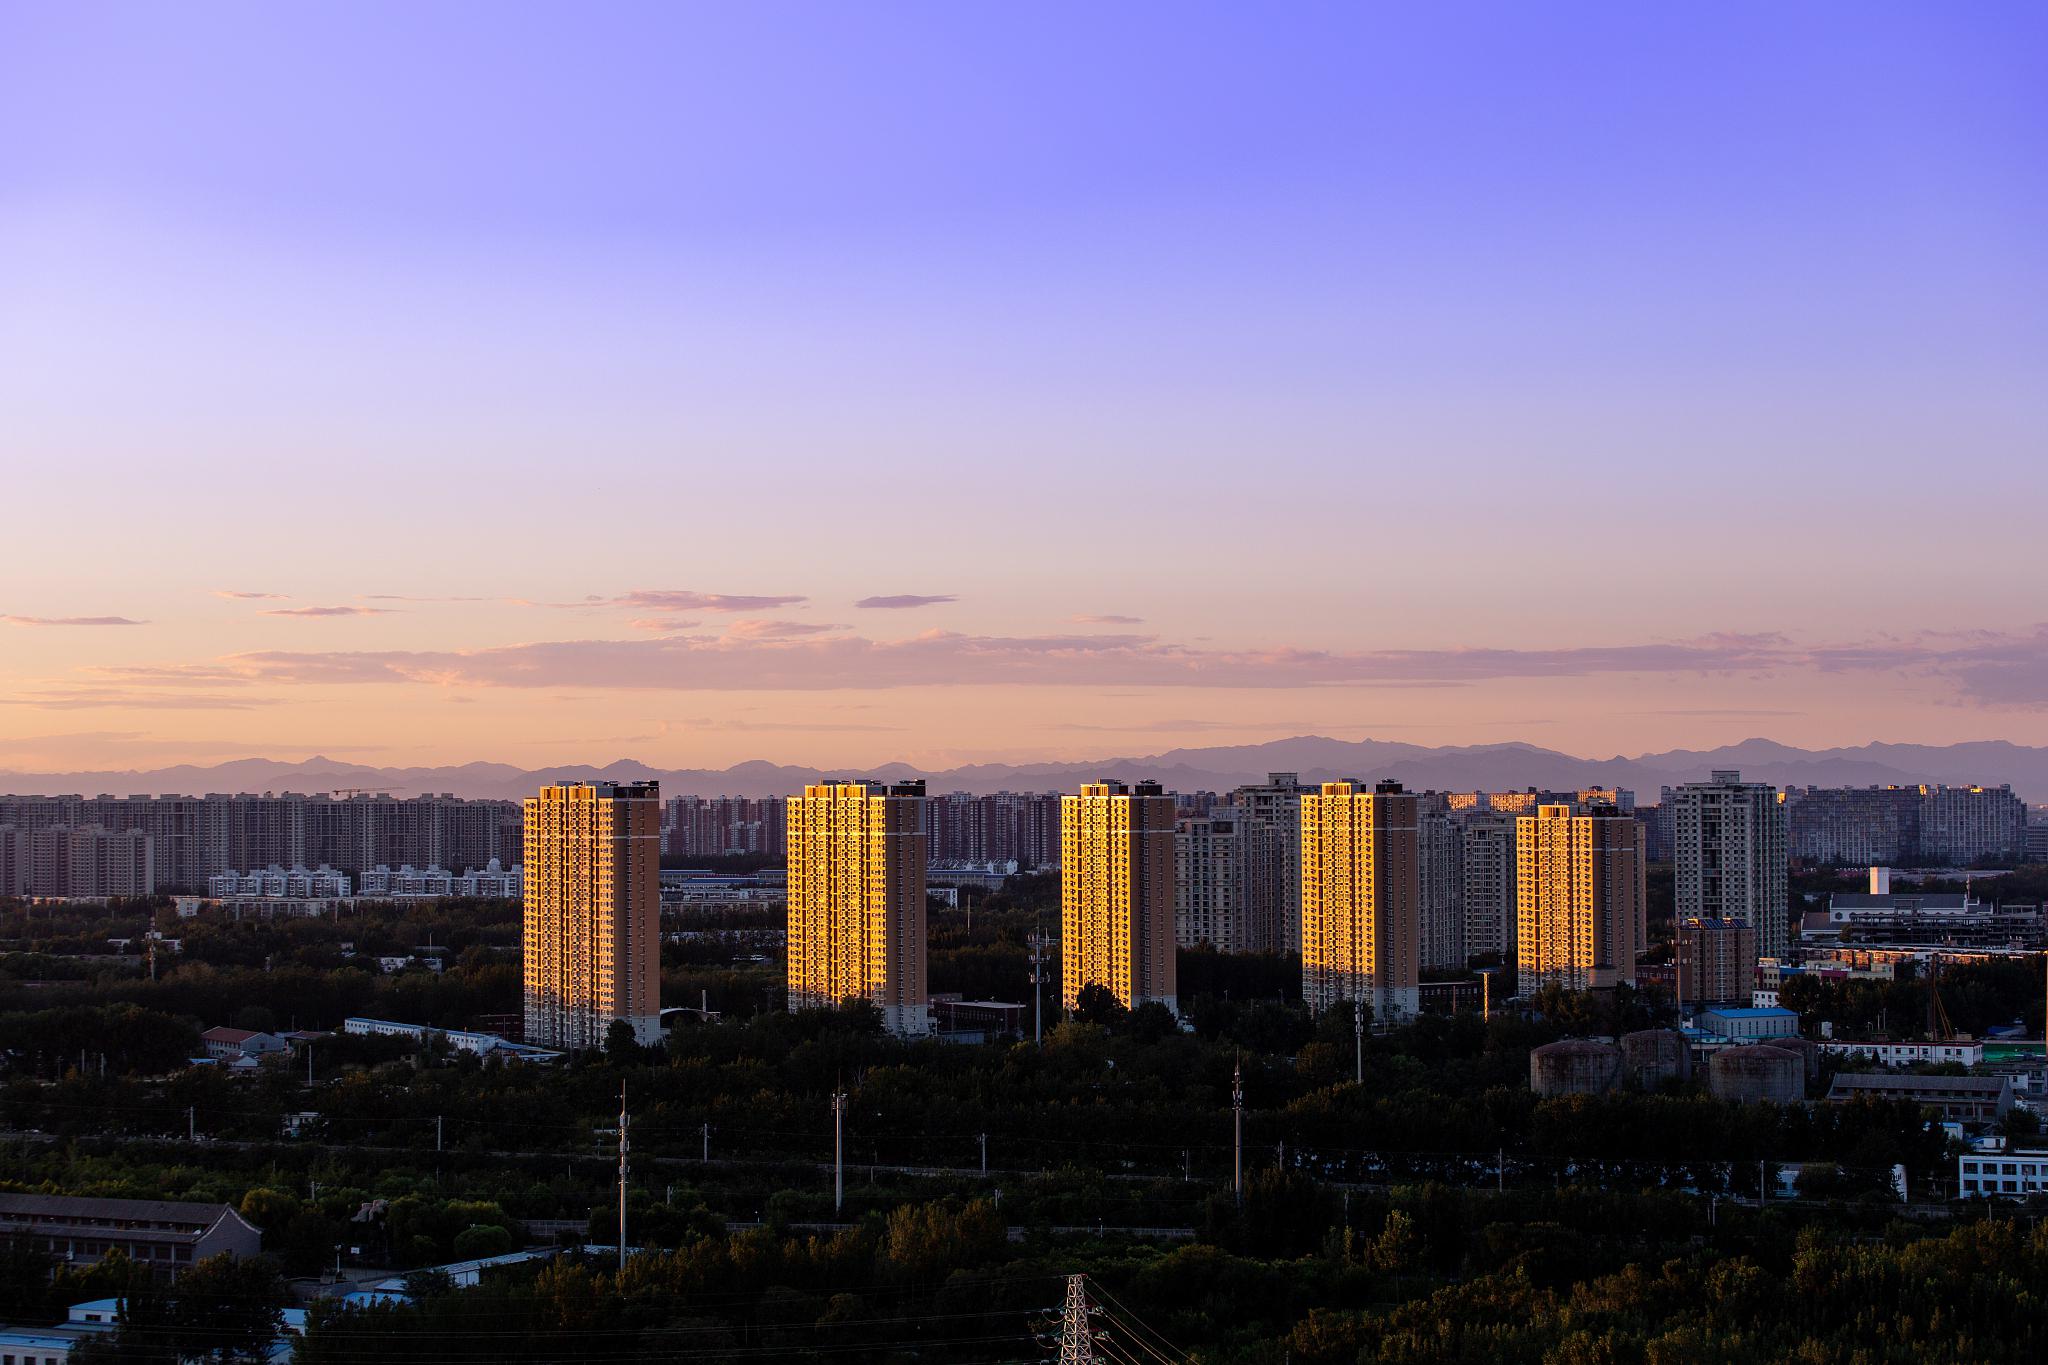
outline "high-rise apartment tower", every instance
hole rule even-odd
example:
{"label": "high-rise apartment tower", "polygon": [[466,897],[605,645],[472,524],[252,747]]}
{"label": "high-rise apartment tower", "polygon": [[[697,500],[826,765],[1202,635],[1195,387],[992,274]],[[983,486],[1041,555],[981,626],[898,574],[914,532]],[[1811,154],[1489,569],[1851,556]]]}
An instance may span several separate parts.
{"label": "high-rise apartment tower", "polygon": [[1519,992],[1528,996],[1549,983],[1580,991],[1636,983],[1636,959],[1646,940],[1644,832],[1640,823],[1609,805],[1583,807],[1547,803],[1517,821],[1517,959]]}
{"label": "high-rise apartment tower", "polygon": [[1756,930],[1758,953],[1783,958],[1788,936],[1788,815],[1773,786],[1742,782],[1738,770],[1716,770],[1709,782],[1685,784],[1669,791],[1668,803],[1673,807],[1673,851],[1676,915],[1679,920],[1724,918],[1742,921]]}
{"label": "high-rise apartment tower", "polygon": [[1418,1008],[1421,893],[1417,798],[1393,782],[1382,782],[1370,791],[1356,781],[1322,783],[1320,791],[1301,795],[1301,929],[1304,1000],[1317,1012],[1348,1002],[1364,1001],[1381,1021],[1414,1016]]}
{"label": "high-rise apartment tower", "polygon": [[1304,794],[1314,790],[1302,785],[1296,772],[1269,773],[1267,783],[1236,788],[1229,802],[1251,822],[1273,831],[1277,845],[1275,900],[1281,939],[1275,946],[1281,952],[1300,951],[1302,864],[1300,838],[1300,803]]}
{"label": "high-rise apartment tower", "polygon": [[1085,986],[1096,983],[1108,989],[1127,1007],[1156,1000],[1177,1011],[1175,908],[1175,805],[1156,782],[1083,784],[1080,794],[1064,796],[1061,803],[1062,870],[1062,1003],[1074,1009]]}
{"label": "high-rise apartment tower", "polygon": [[660,1040],[659,844],[660,804],[657,784],[570,783],[548,786],[524,804],[524,1020],[527,1041],[543,1046],[580,1049],[603,1046],[613,1021],[627,1021],[640,1044]]}
{"label": "high-rise apartment tower", "polygon": [[930,1030],[926,981],[926,847],[924,783],[831,782],[807,786],[803,795],[787,799],[789,1008],[833,1007],[850,998],[869,1000],[881,1011],[886,1027],[901,1035],[923,1035]]}

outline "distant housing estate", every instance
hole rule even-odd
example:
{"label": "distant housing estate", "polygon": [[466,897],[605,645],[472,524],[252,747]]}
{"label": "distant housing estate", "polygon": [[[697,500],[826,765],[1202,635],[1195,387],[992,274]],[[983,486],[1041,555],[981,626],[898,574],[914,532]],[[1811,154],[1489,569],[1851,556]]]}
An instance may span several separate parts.
{"label": "distant housing estate", "polygon": [[153,839],[141,831],[114,832],[96,825],[27,828],[0,823],[0,895],[43,897],[147,896],[157,891],[157,881]]}
{"label": "distant housing estate", "polygon": [[189,796],[0,796],[0,825],[24,831],[97,827],[113,835],[142,834],[151,841],[155,890],[197,893],[206,889],[209,876],[234,869],[325,865],[356,877],[378,866],[484,867],[494,857],[507,866],[520,861],[520,809],[517,803],[430,795],[407,798],[367,794],[264,794]]}
{"label": "distant housing estate", "polygon": [[2026,806],[2009,787],[1920,785],[1853,788],[1788,788],[1783,797],[1789,820],[1790,857],[1806,862],[1837,865],[1968,866],[1978,862],[2016,860],[2026,852]]}

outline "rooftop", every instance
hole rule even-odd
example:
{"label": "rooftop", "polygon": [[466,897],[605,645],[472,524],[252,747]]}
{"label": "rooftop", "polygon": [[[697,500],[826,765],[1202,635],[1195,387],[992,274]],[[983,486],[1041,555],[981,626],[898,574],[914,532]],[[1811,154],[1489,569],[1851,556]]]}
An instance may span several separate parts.
{"label": "rooftop", "polygon": [[1956,1076],[1889,1073],[1841,1073],[1834,1078],[1834,1086],[1838,1088],[1880,1090],[1914,1090],[1933,1089],[1971,1091],[1994,1095],[2010,1088],[2010,1077]]}
{"label": "rooftop", "polygon": [[230,1205],[184,1201],[141,1200],[20,1193],[0,1193],[0,1218],[38,1216],[100,1222],[153,1222],[183,1224],[208,1227],[225,1215],[237,1216]]}

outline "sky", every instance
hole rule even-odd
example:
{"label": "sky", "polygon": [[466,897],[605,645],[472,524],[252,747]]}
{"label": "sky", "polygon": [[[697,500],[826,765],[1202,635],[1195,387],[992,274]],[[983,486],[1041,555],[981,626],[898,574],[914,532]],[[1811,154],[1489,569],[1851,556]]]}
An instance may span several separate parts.
{"label": "sky", "polygon": [[1439,744],[1521,741],[1598,757],[1766,736],[1801,745],[2048,738],[2048,11],[2037,3],[1061,4],[124,5],[0,4],[0,770],[59,771],[324,754],[375,763],[939,763],[1099,756],[1315,733]]}

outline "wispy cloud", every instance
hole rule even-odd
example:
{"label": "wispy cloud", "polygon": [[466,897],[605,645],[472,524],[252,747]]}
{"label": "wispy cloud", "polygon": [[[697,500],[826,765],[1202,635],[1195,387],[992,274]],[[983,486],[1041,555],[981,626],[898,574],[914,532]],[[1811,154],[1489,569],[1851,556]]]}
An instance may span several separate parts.
{"label": "wispy cloud", "polygon": [[247,710],[284,703],[285,698],[253,695],[218,695],[202,693],[163,693],[105,688],[82,687],[67,689],[41,689],[9,697],[0,697],[0,705],[55,711],[106,709],[189,710]]}
{"label": "wispy cloud", "polygon": [[1143,624],[1144,618],[1124,615],[1106,614],[1079,614],[1069,618],[1070,623],[1094,625],[1116,625],[1123,626]]}
{"label": "wispy cloud", "polygon": [[[1076,722],[1060,723],[1049,728],[1065,731],[1110,733],[1159,733],[1258,732],[1271,731],[1292,734],[1306,733],[1334,727],[1303,720],[1273,721],[1235,721],[1212,719],[1169,718],[1137,721],[1125,724],[1095,724]],[[1361,726],[1337,726],[1336,729],[1355,729]]]}
{"label": "wispy cloud", "polygon": [[286,682],[428,682],[520,687],[600,685],[617,689],[818,690],[997,684],[1262,688],[1340,685],[1443,687],[1502,678],[1563,677],[1610,673],[1720,673],[1784,666],[1797,652],[1748,637],[1718,636],[1690,642],[1532,651],[1483,649],[1344,653],[1304,649],[1222,650],[1188,647],[1133,633],[994,637],[933,630],[892,642],[839,634],[804,623],[748,621],[724,636],[544,642],[462,651],[262,651],[235,656],[227,663],[266,680]]}
{"label": "wispy cloud", "polygon": [[2048,710],[2048,624],[2041,624],[2026,634],[1988,631],[1926,632],[1856,645],[1825,647],[1813,651],[1813,664],[1823,672],[1884,671],[1930,675],[1950,682],[1963,702],[1995,709]]}
{"label": "wispy cloud", "polygon": [[825,734],[848,733],[900,733],[907,727],[878,724],[826,722],[762,721],[740,719],[714,720],[701,718],[687,723],[696,728],[710,730],[757,733],[808,733]]}
{"label": "wispy cloud", "polygon": [[115,616],[46,617],[7,614],[0,616],[0,620],[16,626],[81,627],[137,626],[149,624],[148,620],[141,620]]}
{"label": "wispy cloud", "polygon": [[853,605],[862,609],[908,609],[957,602],[957,595],[929,595],[899,594],[897,595],[871,596],[859,600]]}
{"label": "wispy cloud", "polygon": [[482,596],[419,595],[383,593],[379,594],[356,594],[362,601],[397,601],[413,603],[468,603],[510,599],[498,599]]}
{"label": "wispy cloud", "polygon": [[648,618],[633,618],[625,622],[629,627],[640,630],[661,633],[674,633],[696,628],[700,624],[695,621],[653,617]]}
{"label": "wispy cloud", "polygon": [[724,633],[540,642],[448,651],[274,650],[236,654],[213,664],[96,671],[109,687],[202,687],[229,680],[251,684],[421,683],[469,687],[703,691],[816,691],[986,685],[1265,688],[1349,687],[1446,689],[1514,679],[1884,672],[1944,685],[1959,704],[1996,708],[2048,709],[2048,628],[2030,634],[1914,637],[1844,644],[1804,645],[1775,634],[1720,633],[1679,641],[1540,649],[1468,648],[1345,652],[1288,647],[1229,649],[1177,643],[1144,634],[1101,632],[1005,637],[932,630],[894,641],[865,638],[830,624],[747,617]]}
{"label": "wispy cloud", "polygon": [[698,611],[728,613],[770,610],[809,601],[804,595],[750,595],[709,593],[686,590],[652,590],[640,589],[609,597],[593,595],[579,601],[551,602],[511,599],[519,604],[559,609],[623,609],[647,612],[685,613]]}
{"label": "wispy cloud", "polygon": [[288,600],[289,595],[271,592],[217,589],[212,591],[212,595],[220,598],[232,600]]}
{"label": "wispy cloud", "polygon": [[147,687],[191,687],[246,686],[255,681],[247,671],[220,664],[179,664],[120,665],[91,666],[83,670],[86,674],[124,686]]}
{"label": "wispy cloud", "polygon": [[[295,762],[315,753],[389,752],[391,746],[321,742],[318,746],[253,743],[245,737],[167,738],[143,731],[85,731],[0,740],[0,763],[53,762],[71,768],[82,763],[111,764],[169,757],[186,760],[202,757],[273,757]],[[107,772],[106,767],[88,771]]]}
{"label": "wispy cloud", "polygon": [[1778,709],[1722,708],[1679,708],[1669,709],[1634,711],[1625,713],[1634,716],[1659,716],[1701,718],[1778,718],[1805,715],[1802,711]]}
{"label": "wispy cloud", "polygon": [[345,605],[330,605],[289,608],[265,609],[258,614],[269,616],[307,618],[327,618],[393,614],[399,609]]}
{"label": "wispy cloud", "polygon": [[847,628],[836,624],[794,622],[783,620],[743,619],[732,623],[727,632],[727,638],[741,640],[769,640],[792,639],[826,634]]}

